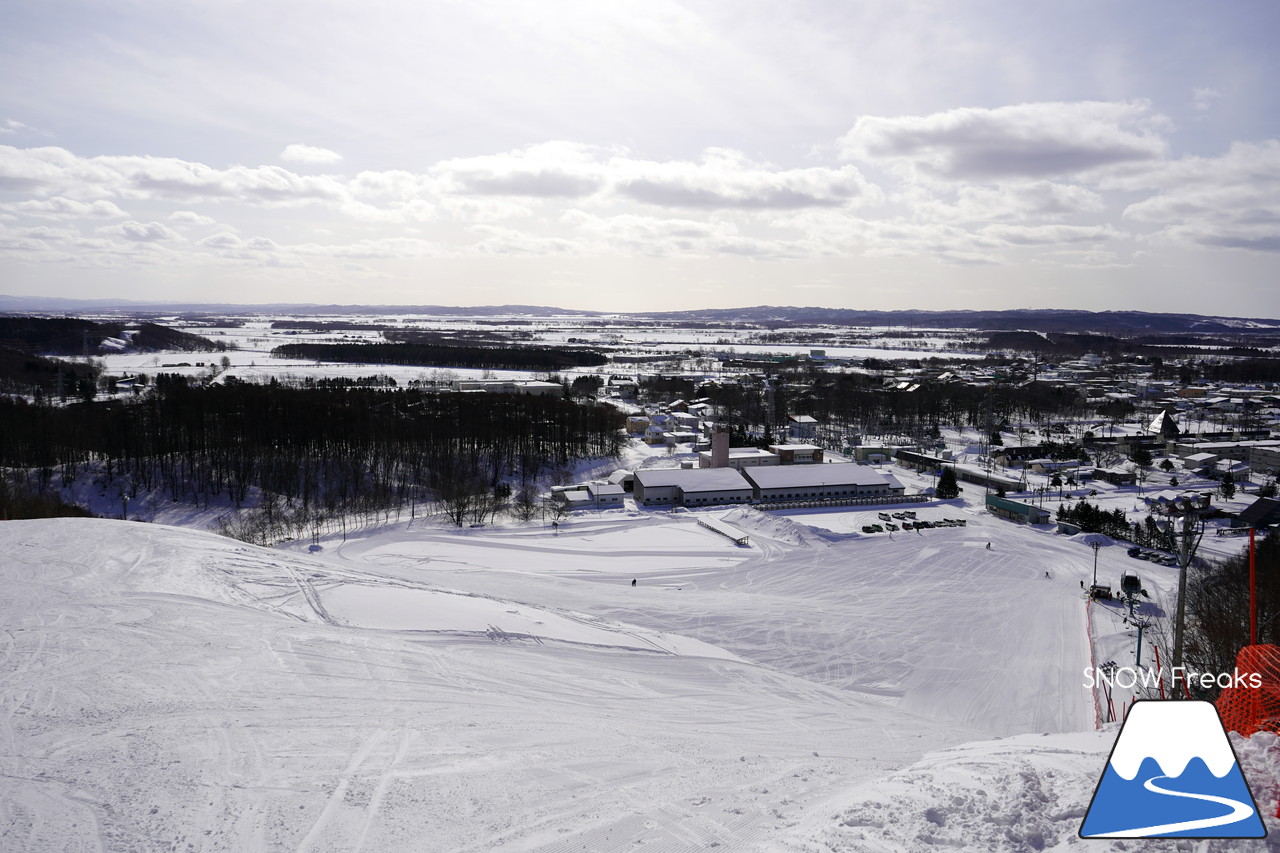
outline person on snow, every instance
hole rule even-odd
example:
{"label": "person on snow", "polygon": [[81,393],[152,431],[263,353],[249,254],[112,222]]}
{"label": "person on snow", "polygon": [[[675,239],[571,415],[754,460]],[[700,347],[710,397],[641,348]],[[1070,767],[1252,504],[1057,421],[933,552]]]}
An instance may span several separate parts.
{"label": "person on snow", "polygon": [[637,579],[632,578],[634,579],[630,582],[632,587],[636,587],[637,585]]}
{"label": "person on snow", "polygon": [[991,550],[991,543],[988,541],[986,544],[986,550]]}

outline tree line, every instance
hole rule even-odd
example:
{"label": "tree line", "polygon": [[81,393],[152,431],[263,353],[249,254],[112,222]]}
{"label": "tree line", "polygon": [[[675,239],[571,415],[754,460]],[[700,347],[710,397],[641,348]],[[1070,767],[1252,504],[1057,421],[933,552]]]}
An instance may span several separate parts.
{"label": "tree line", "polygon": [[574,367],[599,366],[608,362],[603,353],[594,350],[519,346],[495,347],[410,343],[298,343],[279,346],[271,350],[274,357],[352,363],[387,364],[541,371],[551,371]]}
{"label": "tree line", "polygon": [[478,495],[505,496],[579,457],[615,455],[620,447],[622,415],[613,408],[541,396],[437,394],[418,389],[297,387],[236,382],[192,387],[180,378],[161,375],[150,393],[135,401],[112,401],[53,406],[0,398],[0,466],[33,471],[33,486],[48,489],[56,472],[67,484],[91,466],[135,493],[160,491],[175,501],[206,503],[222,498],[238,505],[272,494],[289,507],[329,514],[394,506],[419,501],[470,500]]}

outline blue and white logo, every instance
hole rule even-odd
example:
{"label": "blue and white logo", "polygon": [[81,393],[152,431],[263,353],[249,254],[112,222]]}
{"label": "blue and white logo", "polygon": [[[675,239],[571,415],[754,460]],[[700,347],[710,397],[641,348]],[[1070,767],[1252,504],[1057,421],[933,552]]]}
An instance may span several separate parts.
{"label": "blue and white logo", "polygon": [[1140,701],[1129,711],[1079,833],[1082,838],[1180,837],[1187,838],[1263,838],[1267,832],[1214,706],[1204,701]]}

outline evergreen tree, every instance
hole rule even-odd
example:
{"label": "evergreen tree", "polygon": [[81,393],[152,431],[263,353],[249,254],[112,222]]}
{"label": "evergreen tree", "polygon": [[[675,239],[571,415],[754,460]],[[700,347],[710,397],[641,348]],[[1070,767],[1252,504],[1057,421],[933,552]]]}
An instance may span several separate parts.
{"label": "evergreen tree", "polygon": [[1220,491],[1223,498],[1229,500],[1235,497],[1236,488],[1233,473],[1229,470],[1224,473],[1220,487]]}
{"label": "evergreen tree", "polygon": [[944,467],[936,488],[936,496],[941,499],[951,499],[959,496],[960,490],[953,467]]}

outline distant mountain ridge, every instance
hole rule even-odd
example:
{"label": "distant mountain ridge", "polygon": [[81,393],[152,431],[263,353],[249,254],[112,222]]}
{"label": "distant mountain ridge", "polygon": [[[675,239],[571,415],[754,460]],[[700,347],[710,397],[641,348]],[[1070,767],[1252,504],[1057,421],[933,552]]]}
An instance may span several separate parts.
{"label": "distant mountain ridge", "polygon": [[1246,332],[1254,330],[1272,332],[1280,328],[1280,320],[1134,311],[1099,312],[1065,309],[959,310],[907,310],[885,311],[815,307],[758,306],[749,308],[719,309],[650,313],[646,315],[655,319],[713,322],[738,321],[780,326],[789,325],[901,326],[950,329],[1017,330],[1052,332],[1094,332],[1117,333],[1152,332]]}
{"label": "distant mountain ridge", "polygon": [[777,328],[800,325],[889,326],[947,329],[975,329],[987,331],[1092,332],[1115,334],[1152,333],[1227,333],[1274,332],[1280,329],[1280,319],[1136,311],[1090,311],[1070,309],[902,310],[885,311],[809,306],[760,306],[649,312],[613,312],[531,305],[449,306],[437,305],[349,305],[302,303],[272,303],[268,304],[152,302],[110,298],[93,299],[29,296],[0,296],[0,313],[117,311],[133,313],[297,314],[316,315],[391,314],[492,317],[517,315],[530,316],[629,317],[672,322],[747,323]]}

